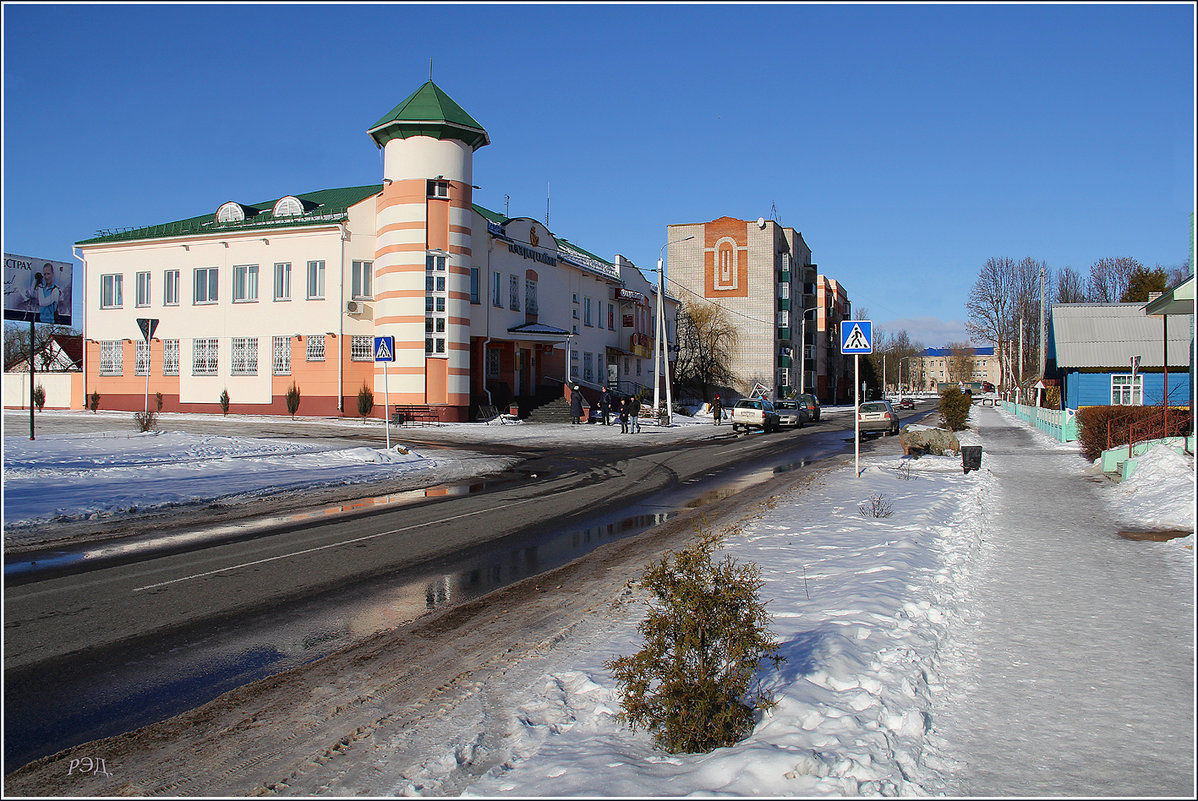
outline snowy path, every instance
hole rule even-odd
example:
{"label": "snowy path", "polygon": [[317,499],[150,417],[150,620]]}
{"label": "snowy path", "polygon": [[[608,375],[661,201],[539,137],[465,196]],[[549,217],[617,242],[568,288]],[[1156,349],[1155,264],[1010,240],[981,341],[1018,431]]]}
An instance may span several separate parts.
{"label": "snowy path", "polygon": [[941,792],[972,796],[1191,796],[1194,784],[1193,562],[1167,543],[1130,541],[1117,536],[1120,521],[1111,519],[1099,485],[1078,475],[1077,457],[992,409],[975,411],[985,449],[983,467],[994,474],[999,493],[986,500],[984,542],[965,588],[964,621],[942,666],[945,689],[932,731],[945,759],[959,763]]}

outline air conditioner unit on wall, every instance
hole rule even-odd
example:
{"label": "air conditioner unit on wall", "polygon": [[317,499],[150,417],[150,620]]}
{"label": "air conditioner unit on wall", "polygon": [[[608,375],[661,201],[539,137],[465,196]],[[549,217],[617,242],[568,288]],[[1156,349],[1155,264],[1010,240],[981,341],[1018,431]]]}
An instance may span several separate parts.
{"label": "air conditioner unit on wall", "polygon": [[361,302],[353,300],[346,301],[346,312],[350,314],[359,314],[364,310],[364,306]]}

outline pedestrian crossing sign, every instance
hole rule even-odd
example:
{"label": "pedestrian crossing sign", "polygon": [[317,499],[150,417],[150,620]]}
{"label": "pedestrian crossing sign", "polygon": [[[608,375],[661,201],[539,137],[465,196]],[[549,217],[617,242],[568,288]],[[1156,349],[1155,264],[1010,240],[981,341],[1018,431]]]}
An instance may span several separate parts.
{"label": "pedestrian crossing sign", "polygon": [[374,346],[375,362],[395,362],[394,347],[394,336],[376,336],[374,339]]}
{"label": "pedestrian crossing sign", "polygon": [[841,354],[872,354],[872,321],[862,320],[850,320],[841,322]]}

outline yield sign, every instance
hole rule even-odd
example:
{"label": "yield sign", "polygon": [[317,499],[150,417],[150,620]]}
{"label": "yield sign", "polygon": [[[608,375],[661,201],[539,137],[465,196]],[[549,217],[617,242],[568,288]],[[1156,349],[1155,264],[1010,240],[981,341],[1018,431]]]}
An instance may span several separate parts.
{"label": "yield sign", "polygon": [[845,321],[841,323],[841,354],[872,354],[872,321],[859,320],[857,321]]}
{"label": "yield sign", "polygon": [[142,333],[144,340],[148,343],[153,335],[159,322],[159,318],[137,318],[136,321]]}
{"label": "yield sign", "polygon": [[376,336],[374,339],[375,362],[392,362],[395,360],[394,351],[394,336]]}

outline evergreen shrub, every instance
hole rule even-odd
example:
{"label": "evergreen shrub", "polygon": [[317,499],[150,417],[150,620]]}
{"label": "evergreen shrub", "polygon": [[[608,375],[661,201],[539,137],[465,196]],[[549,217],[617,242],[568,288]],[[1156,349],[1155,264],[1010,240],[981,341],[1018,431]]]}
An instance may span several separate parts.
{"label": "evergreen shrub", "polygon": [[299,407],[301,398],[301,394],[299,389],[293,381],[286,394],[286,406],[292,420]]}
{"label": "evergreen shrub", "polygon": [[358,411],[364,423],[366,417],[370,414],[373,409],[374,403],[374,398],[372,390],[364,383],[359,392],[357,398],[357,405]]}
{"label": "evergreen shrub", "polygon": [[967,422],[972,401],[972,396],[963,392],[956,386],[947,388],[942,394],[938,406],[942,422],[953,432],[963,430],[967,427]]}
{"label": "evergreen shrub", "polygon": [[44,408],[46,397],[45,389],[43,385],[39,383],[35,387],[33,391],[33,402],[35,407],[38,412],[42,412]]}
{"label": "evergreen shrub", "polygon": [[94,413],[96,413],[99,407],[100,401],[100,395],[97,391],[93,391],[88,398],[88,408]]}
{"label": "evergreen shrub", "polygon": [[227,416],[229,408],[230,397],[226,387],[222,392],[219,398],[219,402],[222,410],[223,415]]}

